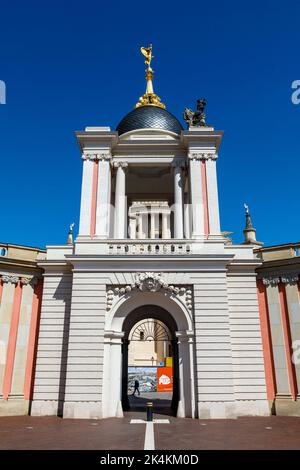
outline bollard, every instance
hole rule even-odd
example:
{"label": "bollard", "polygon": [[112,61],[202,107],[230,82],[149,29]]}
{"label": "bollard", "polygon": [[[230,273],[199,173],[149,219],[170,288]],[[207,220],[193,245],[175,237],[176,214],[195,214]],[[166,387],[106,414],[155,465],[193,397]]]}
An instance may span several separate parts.
{"label": "bollard", "polygon": [[148,421],[152,422],[153,420],[153,403],[151,402],[147,402],[147,421]]}

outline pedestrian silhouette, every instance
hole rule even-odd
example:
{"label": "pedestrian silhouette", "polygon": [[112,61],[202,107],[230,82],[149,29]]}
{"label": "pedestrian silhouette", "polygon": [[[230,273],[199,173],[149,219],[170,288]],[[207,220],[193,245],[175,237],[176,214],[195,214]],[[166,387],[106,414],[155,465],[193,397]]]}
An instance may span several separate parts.
{"label": "pedestrian silhouette", "polygon": [[135,395],[136,390],[138,393],[138,395],[140,395],[139,386],[139,381],[137,380],[135,380],[134,386],[134,390],[132,394],[133,395]]}

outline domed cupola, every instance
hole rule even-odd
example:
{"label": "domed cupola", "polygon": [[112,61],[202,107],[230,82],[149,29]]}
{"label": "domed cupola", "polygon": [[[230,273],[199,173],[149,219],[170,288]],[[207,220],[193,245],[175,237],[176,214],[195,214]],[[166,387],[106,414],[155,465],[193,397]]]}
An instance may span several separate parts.
{"label": "domed cupola", "polygon": [[141,50],[142,54],[146,57],[145,63],[148,67],[146,70],[146,76],[147,84],[146,93],[140,98],[133,111],[129,112],[121,121],[118,125],[116,129],[120,135],[124,134],[131,131],[141,129],[157,129],[169,131],[179,135],[183,129],[183,128],[178,119],[165,109],[166,107],[161,101],[158,95],[154,93],[152,81],[153,79],[153,71],[150,65],[152,58],[152,44],[147,48],[142,47]]}

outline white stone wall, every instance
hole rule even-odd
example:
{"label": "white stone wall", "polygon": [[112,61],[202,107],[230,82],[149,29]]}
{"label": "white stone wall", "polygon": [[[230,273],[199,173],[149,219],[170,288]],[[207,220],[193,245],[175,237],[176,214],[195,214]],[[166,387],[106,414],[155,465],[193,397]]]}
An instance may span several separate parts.
{"label": "white stone wall", "polygon": [[234,394],[232,368],[232,356],[230,338],[230,330],[228,308],[226,277],[226,272],[205,272],[201,273],[196,273],[190,276],[191,281],[194,285],[194,311],[196,343],[196,358],[198,405],[199,418],[209,418],[230,416],[233,412],[231,404],[234,402]]}
{"label": "white stone wall", "polygon": [[[194,380],[196,413],[201,418],[226,418],[246,414],[268,414],[255,277],[252,268],[244,273],[227,272],[224,264],[214,268],[199,264],[198,270],[187,272],[182,271],[170,272],[161,270],[162,276],[168,285],[191,287],[193,292],[193,309],[185,314],[180,313],[181,306],[162,292],[156,293],[135,291],[124,299],[119,299],[108,310],[106,293],[110,286],[120,286],[131,285],[135,279],[135,272],[115,272],[83,267],[79,263],[75,266],[73,276],[68,272],[62,276],[46,275],[42,307],[33,408],[33,414],[57,414],[59,400],[64,400],[63,417],[88,418],[98,418],[117,415],[120,396],[121,339],[106,340],[105,336],[110,331],[122,333],[121,318],[112,326],[113,310],[122,307],[122,301],[129,314],[128,302],[132,302],[132,308],[139,305],[134,298],[149,304],[161,305],[178,319],[187,315],[181,326],[185,323],[185,328],[195,334],[186,344],[179,338],[182,363],[182,378],[185,383],[181,385],[181,394],[186,395],[187,388]],[[109,384],[105,398],[103,384],[105,380]],[[186,409],[194,415],[190,404],[185,403]],[[114,381],[119,383],[113,391]]]}
{"label": "white stone wall", "polygon": [[31,415],[55,415],[60,412],[59,408],[59,404],[64,398],[64,387],[68,340],[69,318],[70,312],[72,285],[72,274],[68,271],[59,273],[46,273],[44,277],[44,285],[41,312],[39,335],[38,342],[34,388],[33,401]]}
{"label": "white stone wall", "polygon": [[256,282],[256,275],[254,271],[244,269],[243,271],[233,270],[228,272],[228,303],[230,315],[230,334],[232,354],[232,362],[234,382],[234,393],[239,414],[268,414],[269,412],[266,400],[266,388],[263,355],[260,323]]}
{"label": "white stone wall", "polygon": [[75,272],[73,276],[73,284],[69,336],[68,359],[65,396],[64,417],[102,417],[102,391],[103,369],[104,339],[104,332],[106,309],[106,284],[109,280],[100,273]]}

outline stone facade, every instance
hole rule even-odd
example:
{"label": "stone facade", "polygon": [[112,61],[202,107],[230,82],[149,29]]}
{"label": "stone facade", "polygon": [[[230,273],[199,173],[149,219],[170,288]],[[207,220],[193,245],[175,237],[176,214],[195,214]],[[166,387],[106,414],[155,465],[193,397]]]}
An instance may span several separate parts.
{"label": "stone facade", "polygon": [[298,254],[299,244],[289,244],[259,249],[257,253],[264,262],[258,270],[258,289],[260,301],[260,310],[265,356],[265,363],[268,391],[268,397],[272,406],[273,413],[287,415],[300,415],[299,391],[300,383],[300,306],[299,302],[300,280],[300,259]]}
{"label": "stone facade", "polygon": [[[105,127],[76,133],[83,156],[83,176],[79,234],[73,246],[48,246],[46,259],[38,263],[44,270],[44,287],[32,409],[34,415],[57,414],[67,417],[97,418],[122,416],[123,390],[126,364],[124,360],[127,330],[132,318],[141,319],[141,315],[168,320],[176,346],[177,388],[177,415],[204,418],[225,418],[248,414],[269,415],[256,284],[256,269],[262,262],[253,254],[253,245],[229,245],[220,230],[217,188],[216,163],[222,133],[210,127],[182,132],[181,137],[166,131],[136,131],[119,136]],[[168,230],[158,230],[159,224],[155,221],[151,232],[151,209],[149,213],[150,231],[142,221],[142,236],[134,238],[129,214],[136,216],[137,201],[147,201],[147,206],[168,207]],[[143,217],[135,217],[134,233],[141,233],[136,226]]]}
{"label": "stone facade", "polygon": [[15,415],[28,413],[32,393],[34,366],[38,328],[38,321],[42,292],[42,270],[37,267],[37,258],[45,253],[43,250],[17,245],[0,243],[0,415]]}
{"label": "stone facade", "polygon": [[0,245],[0,414],[59,415],[68,418],[94,418],[121,417],[126,408],[129,331],[142,319],[152,318],[165,323],[171,336],[174,368],[174,406],[178,417],[207,418],[233,418],[244,415],[299,414],[298,394],[300,370],[295,354],[300,339],[299,268],[297,245],[263,248],[253,244],[232,244],[222,233],[220,227],[216,166],[222,133],[211,127],[190,128],[179,135],[167,130],[141,129],[119,135],[106,128],[88,128],[77,133],[83,164],[79,235],[72,244],[47,247],[46,251],[13,245]]}

